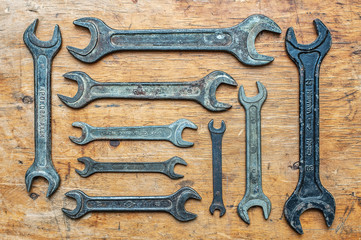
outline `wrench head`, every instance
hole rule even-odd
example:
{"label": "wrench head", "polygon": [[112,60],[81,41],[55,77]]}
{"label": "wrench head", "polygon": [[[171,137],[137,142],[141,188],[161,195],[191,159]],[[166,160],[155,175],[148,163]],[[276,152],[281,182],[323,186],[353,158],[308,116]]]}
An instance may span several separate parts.
{"label": "wrench head", "polygon": [[173,205],[169,212],[171,214],[178,220],[183,222],[188,221],[195,219],[198,216],[185,210],[185,204],[188,199],[193,198],[191,199],[201,200],[201,196],[193,189],[189,187],[183,187],[173,194],[169,196],[172,200]]}
{"label": "wrench head", "polygon": [[182,178],[185,176],[178,174],[177,175],[174,171],[175,165],[179,164],[185,166],[187,166],[187,163],[181,158],[176,156],[164,162],[166,167],[166,175],[172,179],[177,179]]}
{"label": "wrench head", "polygon": [[221,126],[219,129],[214,128],[213,124],[214,122],[213,118],[209,123],[208,126],[209,131],[212,133],[219,134],[223,134],[226,130],[226,126],[224,121],[222,119]]}
{"label": "wrench head", "polygon": [[75,96],[73,97],[69,97],[62,95],[58,94],[58,96],[63,103],[69,107],[74,108],[81,108],[85,106],[92,101],[96,99],[89,94],[91,89],[97,82],[93,80],[90,76],[83,72],[77,71],[72,71],[74,72],[69,72],[63,75],[64,77],[65,78],[70,80],[75,81],[78,83],[78,90]]}
{"label": "wrench head", "polygon": [[220,217],[222,217],[226,212],[226,210],[222,201],[222,203],[216,203],[215,204],[214,199],[209,209],[210,213],[213,215],[215,211],[215,210],[219,210],[220,212]]}
{"label": "wrench head", "polygon": [[66,193],[65,194],[66,197],[72,198],[76,201],[76,205],[75,209],[71,210],[70,209],[62,208],[62,210],[66,216],[70,218],[75,219],[79,218],[85,215],[87,212],[85,205],[86,200],[88,197],[85,193],[79,190],[73,190]]}
{"label": "wrench head", "polygon": [[79,137],[69,136],[69,139],[74,143],[80,145],[84,145],[92,141],[92,139],[90,135],[90,131],[92,127],[88,124],[83,122],[75,122],[71,125],[74,127],[81,128],[82,132],[82,133],[81,137]]}
{"label": "wrench head", "polygon": [[241,103],[245,108],[252,107],[250,106],[257,104],[260,108],[262,105],[267,97],[267,91],[263,84],[261,82],[257,81],[258,92],[259,92],[256,96],[250,97],[246,97],[245,92],[243,86],[240,87],[238,96],[240,104]]}
{"label": "wrench head", "polygon": [[192,142],[189,142],[182,139],[182,133],[185,128],[190,128],[195,130],[198,128],[194,123],[189,120],[185,119],[180,119],[175,122],[169,125],[169,129],[170,128],[173,130],[169,140],[175,145],[179,147],[190,147],[194,145]]}
{"label": "wrench head", "polygon": [[250,199],[246,197],[243,198],[239,204],[238,207],[237,211],[242,220],[249,224],[250,224],[250,222],[248,214],[248,209],[252,207],[258,206],[262,207],[265,219],[268,219],[269,216],[271,211],[271,202],[267,196],[263,194],[262,194],[258,196],[260,197]]}
{"label": "wrench head", "polygon": [[75,171],[82,177],[87,177],[93,174],[94,172],[91,171],[91,170],[96,162],[92,159],[89,157],[80,157],[82,158],[78,158],[78,161],[84,164],[85,166],[86,167],[82,170],[80,170],[76,169]]}

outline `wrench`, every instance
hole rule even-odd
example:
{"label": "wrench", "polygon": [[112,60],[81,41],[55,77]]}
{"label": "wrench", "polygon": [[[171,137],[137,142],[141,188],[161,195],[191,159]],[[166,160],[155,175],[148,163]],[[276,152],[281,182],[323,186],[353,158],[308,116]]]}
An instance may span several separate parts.
{"label": "wrench", "polygon": [[81,171],[76,168],[76,172],[82,177],[87,177],[95,173],[151,173],[162,173],[166,175],[172,179],[176,179],[183,178],[183,175],[176,174],[174,171],[175,164],[179,164],[187,166],[187,163],[181,158],[176,156],[163,162],[98,162],[88,157],[78,158],[78,161],[85,164],[85,168]]}
{"label": "wrench", "polygon": [[312,43],[308,45],[302,45],[297,42],[293,28],[289,28],[286,35],[286,49],[289,56],[297,66],[299,71],[300,87],[300,104],[299,108],[300,140],[299,157],[300,161],[299,174],[299,180],[296,189],[286,202],[284,208],[285,217],[293,229],[299,234],[303,234],[302,226],[299,219],[301,214],[305,211],[312,208],[318,209],[323,212],[328,228],[332,225],[335,215],[335,201],[332,195],[322,186],[319,175],[319,75],[321,62],[331,47],[331,33],[327,28],[319,19],[315,19],[314,23],[319,37]]}
{"label": "wrench", "polygon": [[193,189],[189,187],[183,187],[176,192],[168,196],[126,197],[107,197],[103,196],[99,197],[88,196],[83,192],[79,190],[73,190],[66,193],[65,196],[76,199],[77,207],[73,210],[62,208],[62,210],[67,217],[74,219],[80,218],[89,212],[126,212],[130,211],[135,212],[167,212],[169,213],[178,220],[183,222],[195,219],[198,216],[185,210],[185,202],[190,198],[201,200],[200,195]]}
{"label": "wrench", "polygon": [[271,203],[268,197],[263,193],[262,184],[261,146],[261,108],[267,97],[267,90],[261,82],[257,82],[259,94],[253,97],[246,97],[243,86],[240,87],[239,92],[239,100],[246,112],[246,191],[244,196],[238,206],[238,214],[246,223],[250,224],[249,216],[247,212],[249,208],[256,206],[262,207],[265,219],[268,219],[271,211]]}
{"label": "wrench", "polygon": [[67,79],[77,81],[79,86],[78,91],[75,96],[71,98],[62,95],[58,95],[64,104],[73,108],[80,108],[97,99],[108,98],[133,99],[148,99],[146,100],[159,99],[186,100],[192,100],[197,102],[210,111],[224,111],[230,109],[231,105],[219,102],[216,99],[216,91],[219,85],[223,83],[237,87],[237,83],[232,77],[226,73],[221,71],[214,71],[198,81],[177,83],[178,82],[132,82],[124,83],[120,82],[116,83],[110,82],[101,83],[94,80],[84,72],[75,71],[67,73],[63,76]]}
{"label": "wrench", "polygon": [[164,140],[172,142],[175,146],[180,147],[192,147],[194,143],[186,141],[182,139],[182,131],[186,128],[197,129],[197,126],[189,120],[185,119],[180,119],[170,125],[154,126],[128,127],[94,127],[87,124],[83,122],[75,122],[71,125],[82,129],[82,136],[78,138],[71,136],[69,137],[71,141],[75,143],[80,145],[84,145],[92,141],[97,140]]}
{"label": "wrench", "polygon": [[55,26],[54,32],[51,41],[41,41],[35,36],[38,20],[36,19],[26,30],[24,33],[23,38],[25,44],[28,48],[32,55],[34,63],[34,94],[35,92],[34,115],[35,141],[35,158],[33,163],[27,171],[25,177],[25,181],[28,193],[29,192],[34,178],[41,177],[47,179],[49,185],[46,197],[50,197],[55,192],[58,187],[60,182],[60,178],[53,165],[51,157],[51,67],[53,59],[59,50],[62,42],[60,30],[58,25]]}
{"label": "wrench", "polygon": [[188,51],[224,51],[232,54],[241,62],[248,65],[264,65],[273,61],[273,57],[262,55],[257,52],[255,48],[255,40],[258,34],[262,31],[268,31],[276,33],[281,33],[280,27],[272,20],[266,16],[257,14],[258,15],[251,15],[238,25],[228,28],[206,29],[165,29],[161,30],[157,29],[151,30],[116,30],[109,27],[100,19],[88,17],[75,20],[74,24],[88,29],[91,35],[91,39],[89,45],[84,49],[80,49],[68,46],[67,49],[76,59],[88,63],[95,62],[107,54],[118,51],[135,51],[146,50],[179,51],[183,50]]}
{"label": "wrench", "polygon": [[222,194],[222,141],[223,135],[226,130],[226,126],[223,120],[222,121],[221,128],[217,129],[213,127],[213,119],[208,123],[208,128],[211,134],[212,144],[212,158],[213,180],[213,200],[209,210],[213,216],[215,209],[220,210],[220,218],[225,214],[226,210],[224,206]]}

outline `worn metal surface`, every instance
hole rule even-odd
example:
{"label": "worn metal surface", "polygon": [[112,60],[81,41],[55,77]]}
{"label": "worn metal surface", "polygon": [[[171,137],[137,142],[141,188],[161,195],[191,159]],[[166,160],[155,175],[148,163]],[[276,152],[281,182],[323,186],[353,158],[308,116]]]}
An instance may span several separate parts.
{"label": "worn metal surface", "polygon": [[292,195],[286,202],[284,208],[285,217],[293,229],[301,235],[303,232],[299,217],[304,211],[314,208],[322,211],[326,221],[327,227],[331,226],[335,216],[335,201],[332,195],[322,186],[319,175],[319,75],[321,62],[331,47],[332,42],[331,33],[327,28],[319,19],[315,19],[314,23],[319,37],[312,43],[308,45],[299,44],[295,36],[293,28],[289,28],[286,35],[286,49],[289,56],[298,67],[300,85],[299,94],[300,98],[299,115],[299,125],[300,131],[299,144],[300,142],[299,153],[300,164],[299,171],[299,180],[296,188]]}
{"label": "worn metal surface", "polygon": [[97,61],[105,55],[117,51],[123,51],[158,50],[167,51],[174,50],[178,51],[182,50],[191,51],[223,51],[231,53],[241,62],[248,65],[264,65],[270,63],[275,58],[268,56],[262,55],[257,52],[255,48],[255,40],[258,34],[262,31],[268,31],[276,33],[281,33],[280,27],[271,19],[263,15],[257,14],[250,16],[238,25],[229,28],[203,29],[177,29],[161,30],[157,29],[153,30],[116,30],[109,27],[100,19],[88,17],[75,20],[73,24],[89,29],[91,36],[90,44],[84,49],[80,49],[68,46],[69,52],[76,58],[81,61],[89,63]]}
{"label": "worn metal surface", "polygon": [[51,157],[51,75],[51,67],[53,59],[60,49],[62,41],[60,31],[58,25],[55,26],[54,32],[51,41],[40,41],[35,35],[38,20],[36,20],[25,30],[23,37],[24,42],[28,48],[32,55],[34,63],[34,93],[35,97],[34,110],[35,148],[35,158],[33,163],[27,171],[25,176],[25,180],[27,191],[30,191],[33,179],[37,177],[42,177],[48,180],[49,185],[47,193],[47,197],[53,194],[59,186],[60,178],[53,165]]}
{"label": "worn metal surface", "polygon": [[192,147],[194,143],[186,141],[182,139],[182,133],[185,128],[197,129],[197,126],[189,120],[185,119],[180,119],[170,125],[154,126],[124,127],[94,127],[87,124],[83,122],[75,122],[71,125],[82,129],[82,136],[78,138],[71,136],[69,137],[71,141],[79,145],[83,145],[95,140],[163,140],[171,142],[178,147]]}
{"label": "worn metal surface", "polygon": [[183,222],[195,219],[198,216],[185,210],[185,204],[187,200],[191,198],[194,199],[201,200],[201,196],[193,189],[189,187],[183,187],[176,192],[168,196],[130,197],[102,197],[96,197],[88,196],[83,192],[79,190],[68,191],[65,195],[76,200],[76,207],[73,211],[65,208],[62,209],[66,216],[74,219],[79,218],[90,212],[164,212],[168,212],[176,219]]}
{"label": "worn metal surface", "polygon": [[222,188],[222,140],[224,133],[226,130],[226,126],[223,120],[219,129],[214,128],[213,123],[213,119],[209,122],[208,127],[211,135],[212,145],[212,160],[213,182],[213,200],[210,206],[209,210],[213,216],[215,210],[220,210],[220,218],[224,215],[226,211],[223,201]]}
{"label": "worn metal surface", "polygon": [[67,97],[62,95],[58,95],[64,104],[73,108],[80,108],[97,99],[111,98],[126,99],[142,99],[151,100],[156,99],[160,100],[164,99],[173,100],[192,100],[198,102],[205,108],[211,111],[225,111],[232,107],[231,105],[224,103],[218,102],[216,98],[216,91],[219,85],[223,83],[228,85],[237,86],[237,82],[232,77],[226,73],[221,71],[214,71],[198,81],[188,82],[129,82],[125,83],[121,82],[98,82],[94,80],[84,72],[75,71],[67,73],[63,76],[67,79],[77,81],[79,86],[78,91],[74,97]]}
{"label": "worn metal surface", "polygon": [[78,158],[78,161],[84,163],[85,167],[83,170],[76,169],[76,172],[82,177],[87,177],[95,173],[161,173],[167,176],[172,179],[176,179],[183,178],[183,175],[177,174],[173,171],[176,164],[187,166],[187,163],[181,158],[176,156],[163,162],[99,162],[95,161],[89,157],[84,157]]}
{"label": "worn metal surface", "polygon": [[253,97],[246,97],[243,86],[240,87],[239,92],[239,100],[246,112],[246,191],[244,196],[238,206],[238,214],[246,223],[250,223],[249,217],[247,212],[249,208],[256,206],[262,207],[265,219],[268,219],[271,211],[271,203],[268,197],[264,193],[262,187],[262,175],[261,152],[261,108],[267,97],[267,90],[261,82],[257,82],[257,85],[259,93]]}

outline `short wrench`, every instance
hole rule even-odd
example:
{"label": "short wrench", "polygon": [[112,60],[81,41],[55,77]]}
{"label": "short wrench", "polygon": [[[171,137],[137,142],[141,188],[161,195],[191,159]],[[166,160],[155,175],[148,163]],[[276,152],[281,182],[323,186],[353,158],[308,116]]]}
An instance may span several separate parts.
{"label": "short wrench", "polygon": [[249,16],[241,23],[233,27],[228,28],[206,29],[165,29],[161,30],[157,29],[151,30],[116,30],[109,27],[100,19],[88,17],[75,20],[73,24],[89,29],[91,36],[90,44],[84,49],[80,49],[68,46],[69,52],[76,58],[81,61],[89,63],[97,61],[107,54],[118,51],[140,51],[144,50],[169,51],[224,51],[232,54],[241,62],[248,65],[264,65],[273,61],[273,57],[261,55],[255,50],[255,40],[258,34],[262,31],[268,31],[276,33],[281,33],[280,27],[272,20],[266,16],[257,14]]}
{"label": "short wrench", "polygon": [[76,169],[76,172],[82,177],[87,177],[95,173],[161,173],[167,176],[172,179],[178,179],[183,177],[183,175],[176,174],[174,171],[175,164],[180,164],[185,166],[188,164],[181,158],[176,156],[163,162],[98,162],[88,157],[78,158],[78,161],[85,164],[84,170],[80,170]]}
{"label": "short wrench", "polygon": [[230,109],[231,105],[223,103],[217,101],[216,96],[216,91],[219,85],[223,83],[228,85],[237,86],[237,82],[232,77],[226,73],[221,71],[214,71],[198,81],[188,82],[129,82],[125,83],[121,82],[98,82],[94,80],[84,72],[75,71],[67,73],[63,76],[67,79],[77,81],[79,86],[78,91],[74,97],[67,97],[62,95],[58,95],[64,104],[73,108],[80,108],[97,99],[111,98],[126,99],[140,99],[151,100],[155,99],[182,100],[192,100],[198,102],[205,108],[211,111],[224,111]]}
{"label": "short wrench", "polygon": [[224,206],[222,194],[222,141],[223,135],[226,130],[226,126],[223,120],[220,128],[216,129],[213,125],[213,120],[211,120],[208,125],[208,128],[211,134],[212,146],[212,154],[213,188],[213,200],[209,210],[213,216],[215,210],[220,210],[220,218],[225,214],[226,210]]}
{"label": "short wrench", "polygon": [[239,92],[239,100],[246,112],[246,191],[244,196],[238,206],[238,214],[246,223],[250,223],[249,217],[247,212],[249,208],[256,206],[262,206],[265,219],[268,219],[271,211],[271,203],[268,197],[263,193],[262,184],[262,175],[261,152],[261,108],[267,97],[267,90],[261,82],[257,82],[259,94],[253,97],[246,97],[243,86],[240,87]]}
{"label": "short wrench", "polygon": [[325,25],[317,18],[314,23],[318,33],[318,38],[312,43],[308,45],[299,44],[295,36],[293,28],[289,28],[286,35],[286,49],[289,56],[297,66],[299,71],[299,83],[300,87],[299,94],[300,98],[299,113],[299,121],[300,137],[299,142],[300,146],[299,151],[299,180],[296,189],[286,202],[284,208],[285,217],[293,229],[299,234],[303,234],[302,228],[299,217],[304,211],[314,208],[322,211],[328,227],[332,225],[335,215],[335,201],[332,195],[322,186],[319,175],[319,80],[320,66],[323,59],[331,47],[332,41],[331,34]]}
{"label": "short wrench", "polygon": [[185,128],[197,129],[197,126],[189,120],[185,119],[180,119],[170,125],[154,126],[126,127],[94,127],[87,124],[83,122],[75,122],[71,125],[82,129],[82,136],[78,138],[71,136],[69,137],[71,141],[75,143],[80,145],[84,145],[92,141],[97,140],[164,140],[172,142],[175,146],[180,147],[192,147],[194,143],[186,141],[182,139],[182,133]]}
{"label": "short wrench", "polygon": [[42,177],[48,180],[49,185],[47,193],[47,197],[49,197],[55,192],[58,187],[60,182],[60,178],[53,165],[51,157],[51,67],[53,59],[60,49],[62,41],[60,31],[58,25],[56,25],[54,31],[52,39],[49,41],[40,41],[35,35],[38,20],[36,20],[25,30],[23,37],[25,43],[32,55],[34,63],[34,86],[35,98],[34,117],[35,139],[35,158],[33,163],[26,173],[25,180],[27,191],[30,191],[33,179],[37,177]]}
{"label": "short wrench", "polygon": [[168,212],[176,219],[183,222],[195,219],[198,216],[185,210],[185,203],[190,198],[201,200],[200,195],[193,189],[189,187],[183,187],[176,192],[168,196],[130,197],[105,197],[107,196],[98,197],[88,196],[83,192],[79,190],[75,190],[65,193],[66,196],[75,199],[77,204],[75,209],[71,210],[64,208],[62,210],[67,217],[74,219],[80,218],[89,212]]}

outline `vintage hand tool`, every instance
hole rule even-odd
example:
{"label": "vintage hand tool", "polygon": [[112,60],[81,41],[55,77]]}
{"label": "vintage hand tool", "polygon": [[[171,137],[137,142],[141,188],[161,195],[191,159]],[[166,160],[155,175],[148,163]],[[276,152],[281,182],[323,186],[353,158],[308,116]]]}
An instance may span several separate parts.
{"label": "vintage hand tool", "polygon": [[216,96],[216,91],[219,85],[223,83],[228,85],[237,86],[237,82],[232,77],[226,73],[221,71],[214,71],[198,81],[177,83],[179,82],[130,82],[126,83],[118,82],[97,82],[85,73],[76,71],[77,72],[70,72],[64,75],[65,78],[77,81],[79,86],[78,91],[75,96],[71,98],[62,95],[58,95],[64,104],[73,108],[80,108],[97,99],[109,98],[130,99],[145,99],[150,100],[157,99],[186,100],[192,100],[198,102],[205,108],[211,111],[224,111],[230,109],[231,105],[223,103],[217,101]]}
{"label": "vintage hand tool", "polygon": [[194,143],[186,141],[182,139],[182,131],[186,128],[197,129],[197,126],[189,120],[185,119],[180,119],[170,125],[156,126],[125,127],[94,127],[87,124],[83,122],[75,122],[71,125],[82,129],[82,136],[78,138],[71,136],[69,137],[71,141],[75,143],[80,145],[84,145],[92,141],[97,140],[164,140],[172,142],[175,146],[180,147],[192,147]]}
{"label": "vintage hand tool", "polygon": [[226,124],[222,120],[221,128],[217,129],[213,127],[213,120],[211,120],[208,125],[208,128],[211,134],[212,144],[212,158],[213,180],[213,200],[209,210],[213,216],[215,210],[220,210],[220,218],[225,214],[226,210],[224,206],[222,194],[222,141],[223,135],[226,130]]}
{"label": "vintage hand tool", "polygon": [[27,171],[25,176],[25,180],[27,191],[30,191],[33,180],[36,177],[44,177],[49,183],[47,194],[47,198],[54,193],[58,187],[60,182],[60,178],[53,165],[51,157],[51,67],[53,59],[59,50],[62,42],[60,30],[58,25],[56,25],[54,31],[52,39],[49,41],[40,41],[35,35],[38,20],[36,20],[25,30],[23,37],[25,43],[32,55],[34,63],[34,84],[35,100],[34,117],[35,139],[35,157],[34,162]]}
{"label": "vintage hand tool", "polygon": [[189,187],[183,187],[176,192],[168,196],[130,197],[96,197],[88,196],[80,190],[75,190],[67,192],[65,195],[76,200],[77,205],[75,209],[71,210],[63,208],[62,210],[67,217],[74,219],[80,218],[89,212],[163,212],[167,212],[169,213],[178,220],[183,222],[195,219],[198,216],[185,210],[185,203],[190,198],[201,200],[200,195],[193,189]]}
{"label": "vintage hand tool", "polygon": [[172,179],[176,179],[183,178],[183,175],[176,174],[174,171],[175,164],[179,164],[187,166],[187,163],[181,158],[176,156],[163,162],[98,162],[88,157],[78,158],[78,161],[85,164],[85,168],[81,171],[76,168],[76,172],[82,177],[87,177],[95,173],[162,173],[166,175]]}
{"label": "vintage hand tool", "polygon": [[268,31],[276,33],[281,33],[280,27],[271,19],[263,15],[252,15],[247,18],[241,23],[233,27],[228,28],[208,29],[179,29],[161,30],[157,29],[151,30],[116,30],[111,28],[98,18],[82,18],[74,21],[75,25],[84,27],[89,29],[91,36],[90,44],[84,49],[80,49],[72,47],[67,47],[70,53],[76,58],[81,61],[89,63],[97,61],[105,55],[117,51],[126,51],[155,50],[168,51],[172,50],[179,51],[223,51],[231,53],[241,62],[248,65],[264,65],[273,61],[273,57],[265,56],[258,53],[255,48],[255,39],[261,31]]}
{"label": "vintage hand tool", "polygon": [[263,193],[262,184],[262,175],[261,152],[261,108],[267,97],[267,90],[261,82],[257,82],[259,94],[253,97],[246,97],[243,86],[240,87],[239,92],[239,100],[246,112],[246,191],[244,196],[238,206],[238,214],[246,223],[250,223],[249,217],[247,212],[249,208],[256,206],[262,206],[265,219],[268,219],[271,211],[271,203],[268,197]]}
{"label": "vintage hand tool", "polygon": [[319,75],[321,62],[331,47],[331,33],[319,19],[313,20],[318,33],[318,38],[312,43],[308,45],[302,45],[297,42],[293,28],[289,28],[286,35],[286,49],[289,56],[297,66],[299,70],[300,87],[299,94],[300,98],[299,115],[300,141],[299,156],[300,167],[299,168],[299,180],[296,188],[292,195],[286,202],[284,208],[285,217],[293,229],[301,235],[303,232],[299,217],[305,211],[312,208],[318,209],[322,211],[326,221],[327,227],[331,226],[335,216],[335,201],[332,195],[322,186],[319,175]]}

